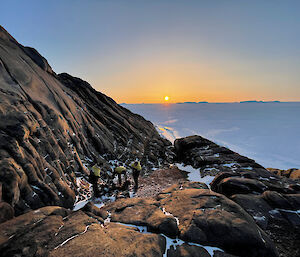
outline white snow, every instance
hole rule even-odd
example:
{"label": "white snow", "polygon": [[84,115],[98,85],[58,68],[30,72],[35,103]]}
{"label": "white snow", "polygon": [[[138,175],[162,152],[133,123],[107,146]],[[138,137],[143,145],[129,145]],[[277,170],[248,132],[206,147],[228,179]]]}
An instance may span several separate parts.
{"label": "white snow", "polygon": [[[189,245],[193,245],[201,247],[207,250],[207,252],[211,255],[209,256],[213,256],[214,253],[213,252],[217,250],[223,252],[223,250],[219,248],[210,246],[205,246],[200,244],[188,242],[182,240],[177,238],[174,239],[170,238],[163,234],[159,234],[164,237],[165,237],[166,241],[166,248],[165,252],[163,256],[166,257],[167,257],[167,251],[172,247],[170,246],[174,246],[174,248],[185,243],[188,243]],[[139,226],[130,224],[122,223],[117,222],[116,224],[118,224],[130,227],[137,228],[139,232],[143,233],[144,234],[151,234],[151,232],[148,232],[147,227],[145,226]]]}
{"label": "white snow", "polygon": [[265,221],[266,217],[264,216],[253,216],[254,219],[258,221]]}
{"label": "white snow", "polygon": [[55,236],[57,236],[62,228],[63,228],[64,225],[61,225],[58,230],[55,234]]}
{"label": "white snow", "polygon": [[265,245],[266,242],[263,237],[261,233],[260,229],[258,229],[258,234],[259,232],[260,237]]}
{"label": "white snow", "polygon": [[80,201],[76,203],[73,209],[73,211],[76,211],[80,209],[86,205],[90,200],[91,199],[85,199],[87,200]]}
{"label": "white snow", "polygon": [[281,209],[277,208],[278,211],[286,212],[290,213],[294,213],[295,214],[300,215],[300,210],[294,210],[296,211],[291,210]]}
{"label": "white snow", "polygon": [[282,169],[295,168],[300,168],[300,138],[298,134],[300,130],[300,121],[299,116],[300,102],[291,102],[287,103],[223,103],[173,104],[123,104],[124,107],[145,117],[156,125],[160,133],[173,142],[177,138],[198,134],[232,150],[255,160],[259,163],[266,167],[273,167]]}
{"label": "white snow", "polygon": [[192,181],[205,183],[210,189],[210,185],[209,185],[213,180],[215,177],[216,176],[211,176],[209,175],[202,177],[201,178],[200,171],[201,170],[193,168],[191,165],[186,165],[186,166],[183,164],[176,164],[177,167],[181,170],[187,171],[188,173],[188,180]]}
{"label": "white snow", "polygon": [[163,206],[162,210],[165,215],[173,217],[176,221],[177,225],[178,227],[180,223],[178,218],[176,217],[172,214],[166,211],[164,207]]}
{"label": "white snow", "polygon": [[111,222],[111,214],[108,210],[107,212],[108,216],[107,217],[104,221],[104,225],[105,225]]}
{"label": "white snow", "polygon": [[71,237],[67,239],[63,242],[54,248],[55,250],[62,246],[71,240],[87,232],[88,229],[90,225],[86,226],[85,230],[82,232],[78,234],[74,235]]}
{"label": "white snow", "polygon": [[240,165],[234,162],[233,163],[223,164],[222,165],[222,166],[232,168]]}

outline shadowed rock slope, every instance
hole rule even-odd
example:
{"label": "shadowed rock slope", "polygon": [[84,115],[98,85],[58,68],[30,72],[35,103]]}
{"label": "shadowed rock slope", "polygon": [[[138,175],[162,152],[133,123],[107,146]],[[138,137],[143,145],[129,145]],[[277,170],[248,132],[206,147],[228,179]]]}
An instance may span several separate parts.
{"label": "shadowed rock slope", "polygon": [[223,195],[237,203],[240,206],[249,214],[260,228],[265,231],[277,247],[280,256],[289,257],[300,256],[300,180],[296,174],[300,170],[294,169],[286,171],[281,171],[274,169],[270,171],[248,158],[240,155],[228,149],[199,136],[192,136],[184,138],[177,139],[174,144],[177,159],[198,168],[201,175],[216,175],[210,186],[210,190]]}
{"label": "shadowed rock slope", "polygon": [[16,215],[48,205],[56,205],[71,209],[76,199],[77,190],[76,177],[88,174],[85,165],[94,160],[100,161],[109,168],[107,164],[108,160],[116,159],[124,161],[138,157],[149,165],[157,166],[166,159],[167,147],[170,143],[166,140],[161,138],[151,123],[143,118],[118,105],[110,98],[95,90],[86,82],[66,74],[55,74],[46,60],[34,49],[20,45],[4,28],[0,26],[0,184],[2,184],[2,200],[13,207]]}

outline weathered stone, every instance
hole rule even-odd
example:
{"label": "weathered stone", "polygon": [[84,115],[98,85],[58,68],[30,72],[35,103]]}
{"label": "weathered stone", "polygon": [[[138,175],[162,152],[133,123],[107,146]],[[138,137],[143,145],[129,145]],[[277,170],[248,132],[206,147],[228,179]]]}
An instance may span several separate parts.
{"label": "weathered stone", "polygon": [[173,245],[167,252],[167,257],[210,257],[210,255],[204,248],[197,246],[184,243],[184,244],[174,247]]}
{"label": "weathered stone", "polygon": [[272,207],[265,201],[261,195],[243,194],[232,195],[231,199],[238,204],[252,216],[257,224],[263,229],[266,229],[268,222],[270,214],[269,212],[272,211]]}
{"label": "weathered stone", "polygon": [[217,189],[216,191],[223,194],[227,196],[230,196],[234,194],[244,194],[256,192],[261,193],[268,188],[261,182],[253,179],[242,178],[238,177],[230,177],[224,179],[218,184]]}
{"label": "weathered stone", "polygon": [[1,223],[13,218],[14,216],[14,208],[13,210],[12,206],[5,202],[0,202],[0,223]]}
{"label": "weathered stone", "polygon": [[40,55],[35,49],[22,46],[7,33],[4,28],[0,26],[0,176],[0,183],[3,183],[3,200],[15,208],[17,214],[23,213],[29,209],[35,209],[47,205],[59,205],[68,208],[72,208],[78,193],[75,176],[88,176],[88,172],[85,166],[93,161],[100,161],[100,155],[104,156],[102,163],[105,168],[109,159],[119,159],[125,161],[139,158],[145,168],[152,168],[151,164],[145,160],[154,159],[155,166],[170,160],[172,154],[169,148],[170,142],[160,137],[152,123],[122,107],[110,98],[92,88],[87,82],[64,73],[59,75],[55,74],[45,58]]}
{"label": "weathered stone", "polygon": [[273,244],[267,236],[255,223],[252,217],[244,211],[242,207],[222,195],[207,189],[201,189],[201,183],[183,183],[172,187],[159,194],[156,201],[149,199],[128,199],[114,202],[105,207],[101,208],[108,213],[104,218],[108,217],[111,214],[112,221],[146,226],[151,230],[167,234],[172,230],[172,226],[166,226],[163,232],[159,224],[164,224],[168,219],[176,221],[179,231],[173,234],[178,235],[184,241],[220,247],[229,253],[244,256],[277,256],[276,250]]}
{"label": "weathered stone", "polygon": [[46,207],[41,209],[25,214],[4,223],[0,224],[0,256],[100,256],[127,256],[161,256],[165,250],[165,238],[159,235],[153,234],[146,234],[140,233],[137,229],[123,225],[111,223],[107,225],[103,225],[99,224],[98,220],[88,216],[84,212],[80,211],[67,214],[65,209],[58,207]]}

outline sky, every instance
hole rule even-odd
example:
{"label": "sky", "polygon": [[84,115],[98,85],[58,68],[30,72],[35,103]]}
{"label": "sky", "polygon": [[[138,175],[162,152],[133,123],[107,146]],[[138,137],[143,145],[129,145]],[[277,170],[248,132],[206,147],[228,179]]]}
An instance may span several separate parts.
{"label": "sky", "polygon": [[300,0],[254,0],[250,1],[232,0],[147,0],[85,0],[72,0],[32,1],[11,0],[1,2],[0,23],[19,43],[36,48],[48,61],[56,73],[66,72],[87,81],[96,89],[110,96],[119,103],[162,103],[165,96],[170,96],[170,102],[200,101],[219,102],[231,102],[251,100],[279,101],[300,101]]}

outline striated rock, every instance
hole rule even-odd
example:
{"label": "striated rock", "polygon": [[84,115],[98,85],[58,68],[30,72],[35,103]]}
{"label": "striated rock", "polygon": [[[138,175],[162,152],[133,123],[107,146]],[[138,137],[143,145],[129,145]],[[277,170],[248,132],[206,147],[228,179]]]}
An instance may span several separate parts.
{"label": "striated rock", "polygon": [[[6,32],[4,28],[0,26],[0,176],[0,181],[3,185],[3,200],[13,207],[16,215],[48,205],[55,205],[72,208],[76,199],[80,199],[81,191],[77,184],[76,177],[87,177],[89,172],[86,168],[93,160],[101,163],[105,171],[111,169],[108,161],[117,159],[124,162],[129,162],[138,157],[146,169],[161,165],[173,158],[169,147],[171,143],[165,139],[161,138],[151,123],[143,118],[118,105],[114,100],[95,90],[87,82],[64,73],[59,75],[55,74],[45,58],[40,55],[35,49],[22,46]],[[151,159],[152,163],[147,161]]]}
{"label": "striated rock", "polygon": [[14,210],[8,203],[4,202],[0,202],[0,223],[4,222],[13,218],[14,216]]}
{"label": "striated rock", "polygon": [[134,228],[118,224],[111,223],[105,226],[101,225],[97,219],[90,217],[82,211],[74,212],[69,212],[65,209],[58,207],[44,207],[44,208],[27,213],[7,222],[0,224],[0,256],[129,256],[162,256],[165,249],[165,241],[164,237],[154,234],[142,234]]}
{"label": "striated rock", "polygon": [[185,162],[185,164],[189,164],[197,168],[213,165],[217,166],[219,170],[222,166],[222,171],[226,171],[226,166],[222,165],[234,162],[240,167],[249,167],[265,169],[260,165],[253,160],[238,154],[225,147],[221,147],[209,140],[197,135],[193,136],[189,136],[184,138],[176,139],[174,143],[174,150],[176,154],[177,161]]}

